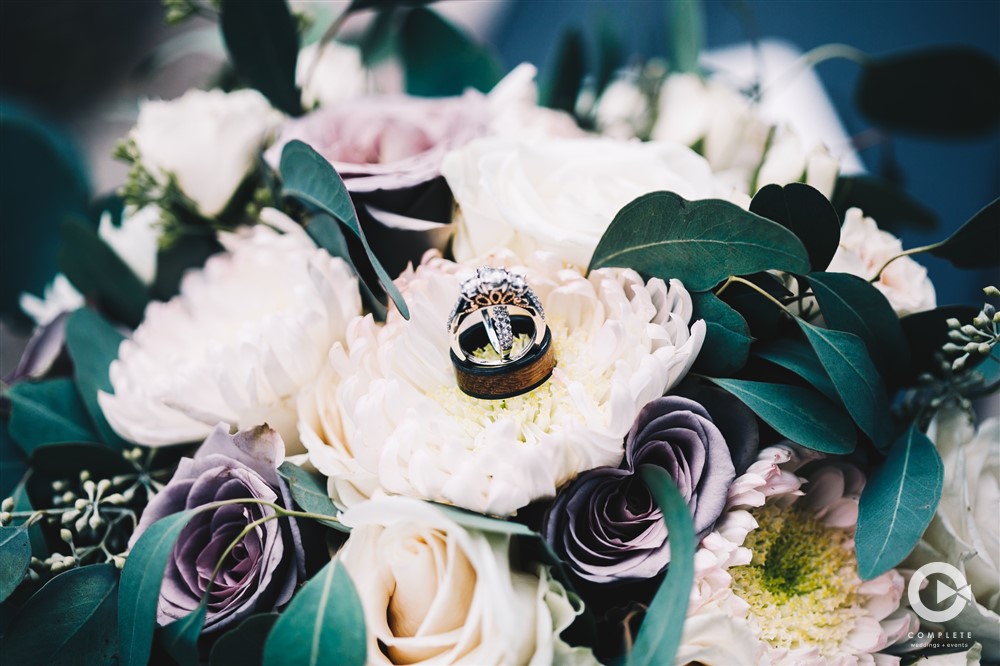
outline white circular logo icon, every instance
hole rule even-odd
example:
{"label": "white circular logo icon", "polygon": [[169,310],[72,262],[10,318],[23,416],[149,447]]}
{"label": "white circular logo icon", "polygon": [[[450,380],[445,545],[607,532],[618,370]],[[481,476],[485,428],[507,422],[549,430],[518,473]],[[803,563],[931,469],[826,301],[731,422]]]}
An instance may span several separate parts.
{"label": "white circular logo icon", "polygon": [[[972,597],[968,582],[960,570],[950,564],[942,562],[930,562],[916,570],[909,583],[907,592],[910,605],[919,617],[929,622],[938,623],[944,623],[958,616]],[[952,586],[937,579],[934,591],[934,598],[940,608],[947,599],[953,599],[952,603],[941,610],[933,610],[927,607],[920,598],[920,590],[926,580],[933,574],[943,575],[951,579]]]}

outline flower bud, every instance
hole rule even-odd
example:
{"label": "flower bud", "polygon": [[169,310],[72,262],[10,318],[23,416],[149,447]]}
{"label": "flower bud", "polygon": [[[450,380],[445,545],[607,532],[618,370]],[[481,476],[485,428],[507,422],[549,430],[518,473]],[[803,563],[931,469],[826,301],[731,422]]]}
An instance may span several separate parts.
{"label": "flower bud", "polygon": [[7,497],[0,504],[0,511],[7,512],[13,511],[15,503],[12,497]]}

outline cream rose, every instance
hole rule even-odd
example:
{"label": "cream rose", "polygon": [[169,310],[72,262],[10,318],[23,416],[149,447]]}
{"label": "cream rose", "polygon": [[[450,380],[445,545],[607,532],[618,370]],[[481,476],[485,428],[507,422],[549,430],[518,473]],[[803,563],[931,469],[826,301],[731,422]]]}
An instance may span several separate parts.
{"label": "cream rose", "polygon": [[582,610],[570,600],[564,588],[540,566],[534,574],[510,570],[510,535],[467,530],[452,520],[444,511],[428,503],[401,497],[384,497],[351,507],[340,519],[353,530],[339,557],[353,581],[363,606],[368,634],[368,664],[420,664],[533,665],[598,663],[587,650],[570,648],[558,636]]}
{"label": "cream rose", "polygon": [[301,87],[303,107],[311,109],[317,106],[332,106],[363,94],[367,91],[368,79],[367,72],[363,64],[360,50],[356,47],[335,41],[331,41],[321,46],[316,43],[307,46],[300,51],[296,67],[296,83]]}
{"label": "cream rose", "polygon": [[625,142],[604,138],[542,139],[531,141],[497,137],[476,140],[448,155],[441,168],[461,209],[452,251],[461,262],[483,256],[496,247],[507,247],[525,257],[537,250],[551,252],[577,267],[586,267],[599,240],[619,210],[636,197],[657,190],[670,190],[689,200],[728,196],[732,190],[714,177],[706,161],[689,149],[677,144]]}
{"label": "cream rose", "polygon": [[147,100],[140,105],[138,120],[129,137],[136,145],[141,163],[162,186],[170,175],[174,176],[180,189],[193,201],[202,215],[213,217],[222,211],[253,166],[283,116],[271,107],[261,94],[253,90],[239,90],[234,92],[190,90],[175,100]]}

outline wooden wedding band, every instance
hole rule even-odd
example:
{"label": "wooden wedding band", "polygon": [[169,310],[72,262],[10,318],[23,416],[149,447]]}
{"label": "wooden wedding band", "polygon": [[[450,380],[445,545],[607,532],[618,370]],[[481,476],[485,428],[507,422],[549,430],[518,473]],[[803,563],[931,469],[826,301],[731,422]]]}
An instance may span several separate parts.
{"label": "wooden wedding band", "polygon": [[[453,350],[450,355],[455,369],[458,387],[465,393],[475,398],[496,400],[508,398],[523,394],[541,385],[550,377],[556,361],[552,346],[551,331],[546,327],[542,341],[523,356],[509,364],[491,366],[476,364],[465,358],[459,358]],[[489,344],[484,327],[480,324],[462,333],[461,345],[463,349],[477,349]],[[530,327],[531,319],[512,316],[517,334],[523,332],[525,322],[520,320],[526,319]]]}

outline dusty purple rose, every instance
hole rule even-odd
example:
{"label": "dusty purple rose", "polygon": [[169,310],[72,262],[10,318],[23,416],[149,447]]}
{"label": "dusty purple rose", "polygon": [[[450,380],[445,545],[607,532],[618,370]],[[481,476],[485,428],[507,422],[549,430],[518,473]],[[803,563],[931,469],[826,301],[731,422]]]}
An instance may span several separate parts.
{"label": "dusty purple rose", "polygon": [[[728,489],[736,474],[730,445],[703,405],[685,397],[673,395],[653,400],[642,408],[626,439],[624,460],[619,468],[599,468],[583,473],[558,495],[544,518],[543,536],[579,576],[586,580],[600,583],[618,580],[651,578],[664,570],[670,559],[667,533],[659,508],[637,473],[639,465],[650,464],[664,468],[675,481],[691,510],[696,536],[699,540],[711,531],[725,505]],[[755,445],[756,432],[737,445]]]}
{"label": "dusty purple rose", "polygon": [[[193,458],[183,458],[168,485],[149,502],[130,543],[130,548],[152,523],[174,513],[222,500],[251,497],[288,506],[289,501],[275,470],[283,457],[284,445],[278,433],[265,425],[244,430],[230,437],[227,424],[219,424]],[[297,581],[303,576],[301,544],[294,521],[273,518],[249,533],[226,558],[211,589],[204,631],[218,630],[256,612],[268,612],[289,601]],[[182,531],[167,563],[157,611],[157,623],[164,625],[188,615],[198,607],[216,566],[228,546],[249,523],[275,513],[272,508],[258,504],[235,504],[197,513]]]}

